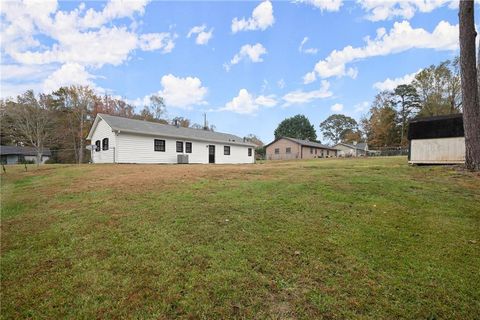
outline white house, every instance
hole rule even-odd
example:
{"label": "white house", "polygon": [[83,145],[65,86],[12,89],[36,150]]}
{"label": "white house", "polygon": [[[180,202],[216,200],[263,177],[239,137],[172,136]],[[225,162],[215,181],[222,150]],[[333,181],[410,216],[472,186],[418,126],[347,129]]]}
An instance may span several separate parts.
{"label": "white house", "polygon": [[368,155],[369,151],[367,143],[358,143],[354,142],[353,144],[341,143],[336,144],[333,148],[338,149],[338,156],[341,157],[353,157],[364,156]]}
{"label": "white house", "polygon": [[92,163],[215,163],[222,164],[255,163],[254,145],[235,135],[198,129],[188,128],[103,114],[98,114],[87,137],[91,141]]}
{"label": "white house", "polygon": [[462,114],[454,114],[452,115],[436,116],[432,117],[415,119],[409,122],[408,140],[410,145],[408,161],[412,164],[463,164],[465,161],[465,140]]}

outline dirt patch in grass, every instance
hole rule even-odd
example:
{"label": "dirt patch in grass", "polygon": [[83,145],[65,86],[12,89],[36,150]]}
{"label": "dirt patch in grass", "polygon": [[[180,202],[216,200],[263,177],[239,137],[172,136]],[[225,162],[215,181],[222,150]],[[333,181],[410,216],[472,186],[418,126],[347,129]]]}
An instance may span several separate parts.
{"label": "dirt patch in grass", "polygon": [[48,166],[26,173],[15,167],[2,177],[1,318],[126,318],[191,319],[264,318],[279,319],[424,318],[428,317],[474,319],[480,312],[479,274],[480,254],[478,250],[480,219],[477,202],[480,198],[480,179],[477,175],[444,167],[409,167],[404,158],[379,158],[375,159],[326,159],[307,161],[273,162],[251,165],[110,165]]}

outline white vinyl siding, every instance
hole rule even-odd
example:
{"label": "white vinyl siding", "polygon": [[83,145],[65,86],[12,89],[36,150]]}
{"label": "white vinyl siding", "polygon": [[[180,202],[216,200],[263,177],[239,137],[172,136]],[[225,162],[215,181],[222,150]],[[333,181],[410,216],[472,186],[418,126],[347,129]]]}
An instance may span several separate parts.
{"label": "white vinyl siding", "polygon": [[[117,136],[117,163],[177,163],[177,155],[182,154],[187,154],[189,159],[189,163],[208,163],[208,145],[215,145],[215,163],[253,163],[255,157],[252,149],[252,156],[248,157],[248,146],[231,146],[231,156],[224,156],[224,144],[216,143],[210,143],[206,141],[187,140],[192,143],[192,153],[186,153],[185,146],[186,140],[181,140],[174,138],[151,136],[137,134],[125,133],[120,132]],[[155,152],[153,147],[154,139],[160,139],[165,140],[165,152]],[[184,153],[176,153],[176,141],[184,141]]]}
{"label": "white vinyl siding", "polygon": [[[115,134],[112,130],[110,126],[102,119],[100,119],[93,133],[91,141],[92,144],[96,144],[95,143],[98,139],[101,143],[100,147],[100,151],[92,151],[92,161],[95,163],[113,163],[115,159],[114,153],[116,152],[115,148],[116,144]],[[108,144],[109,150],[102,150],[102,142],[104,138],[108,138]]]}
{"label": "white vinyl siding", "polygon": [[[187,140],[180,138],[141,134],[126,132],[113,132],[111,127],[101,117],[91,133],[91,144],[95,144],[96,141],[100,141],[101,145],[100,151],[92,151],[92,159],[93,163],[146,163],[144,164],[169,163],[173,164],[177,163],[177,156],[183,154],[187,154],[189,163],[201,163],[205,164],[209,163],[208,145],[215,145],[215,163],[220,164],[255,163],[255,153],[252,146],[233,145],[229,142],[230,148],[230,155],[224,155],[224,147],[227,142],[217,142],[201,141],[190,138]],[[154,139],[165,140],[165,152],[155,151]],[[183,152],[177,152],[177,141],[183,142]],[[103,139],[108,138],[108,144],[109,150],[103,150]],[[191,153],[186,153],[186,142],[191,143]],[[248,157],[248,148],[252,148],[252,155]]]}

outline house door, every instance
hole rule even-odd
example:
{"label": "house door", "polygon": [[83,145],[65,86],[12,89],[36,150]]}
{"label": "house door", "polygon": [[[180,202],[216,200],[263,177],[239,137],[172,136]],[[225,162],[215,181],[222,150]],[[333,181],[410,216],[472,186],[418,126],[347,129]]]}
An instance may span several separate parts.
{"label": "house door", "polygon": [[213,145],[209,145],[209,163],[215,163],[215,146]]}

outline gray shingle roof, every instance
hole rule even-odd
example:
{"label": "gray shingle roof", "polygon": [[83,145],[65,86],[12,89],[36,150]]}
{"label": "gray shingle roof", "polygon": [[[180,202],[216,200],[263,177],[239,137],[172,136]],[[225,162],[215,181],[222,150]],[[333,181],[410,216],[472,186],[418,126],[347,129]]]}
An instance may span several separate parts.
{"label": "gray shingle roof", "polygon": [[158,136],[207,141],[217,142],[255,147],[255,145],[249,142],[244,142],[243,138],[230,134],[215,132],[199,129],[180,127],[152,122],[121,117],[104,114],[98,114],[113,130],[117,130],[132,133],[144,134]]}
{"label": "gray shingle roof", "polygon": [[[0,154],[3,155],[18,155],[31,156],[35,156],[38,154],[37,153],[35,149],[31,147],[13,146],[2,146],[4,145],[0,146]],[[48,148],[44,148],[43,156],[51,156],[51,152]]]}
{"label": "gray shingle roof", "polygon": [[366,151],[366,148],[367,144],[365,143],[357,143],[357,145],[350,144],[344,143],[339,143],[336,145],[342,145],[352,149],[356,149],[364,151]]}
{"label": "gray shingle roof", "polygon": [[299,139],[287,137],[282,137],[275,140],[266,146],[268,146],[277,141],[281,139],[287,139],[294,142],[304,146],[319,148],[332,150],[336,150],[337,149],[327,146],[326,146],[317,142],[313,142],[313,141]]}

